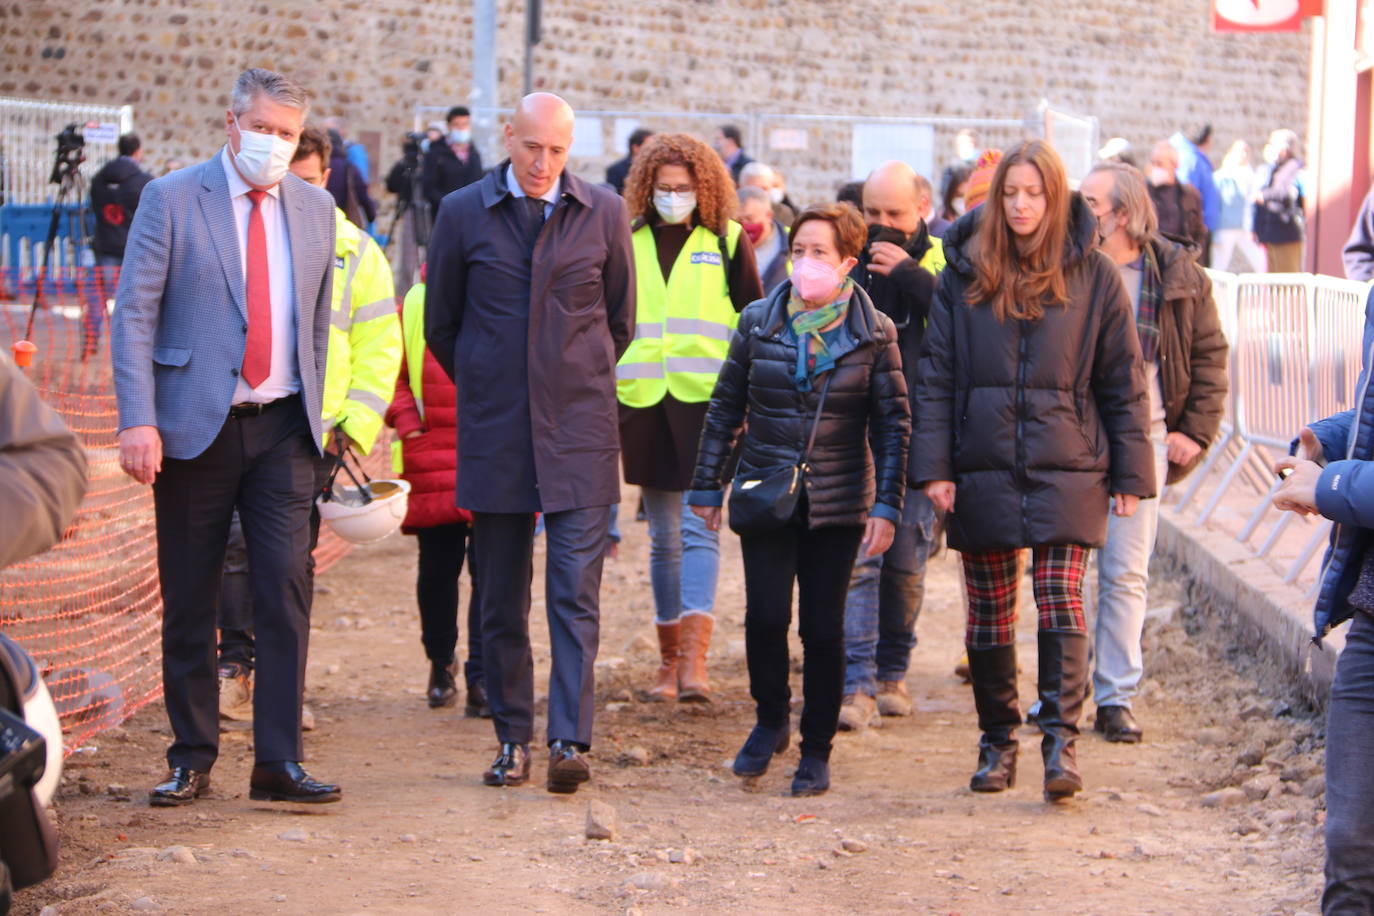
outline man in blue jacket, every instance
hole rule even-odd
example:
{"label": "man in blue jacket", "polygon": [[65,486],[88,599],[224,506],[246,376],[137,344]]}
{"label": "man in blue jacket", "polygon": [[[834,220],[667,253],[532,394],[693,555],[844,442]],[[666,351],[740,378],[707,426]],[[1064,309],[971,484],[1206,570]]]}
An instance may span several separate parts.
{"label": "man in blue jacket", "polygon": [[1356,407],[1303,428],[1293,454],[1274,465],[1279,474],[1291,472],[1272,499],[1278,508],[1306,515],[1319,514],[1335,522],[1314,614],[1317,639],[1344,621],[1351,620],[1329,700],[1326,769],[1326,883],[1322,904],[1324,914],[1374,912],[1374,766],[1374,649],[1374,391],[1370,387],[1371,350],[1374,346],[1374,299],[1367,306],[1363,343],[1365,358]]}
{"label": "man in blue jacket", "polygon": [[1212,137],[1212,127],[1207,123],[1192,137],[1185,136],[1182,132],[1177,132],[1168,139],[1179,155],[1179,162],[1176,174],[1178,180],[1195,188],[1201,197],[1203,208],[1203,217],[1208,234],[1215,233],[1219,227],[1221,204],[1220,195],[1215,183],[1213,166],[1208,156]]}

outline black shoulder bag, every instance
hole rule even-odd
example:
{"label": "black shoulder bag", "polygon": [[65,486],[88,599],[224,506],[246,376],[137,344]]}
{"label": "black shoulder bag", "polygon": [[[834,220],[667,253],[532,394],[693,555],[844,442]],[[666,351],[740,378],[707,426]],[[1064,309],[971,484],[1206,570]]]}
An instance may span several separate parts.
{"label": "black shoulder bag", "polygon": [[834,374],[834,369],[828,372],[819,398],[806,449],[795,464],[739,473],[733,478],[728,503],[730,528],[738,535],[762,534],[780,529],[792,519],[804,484],[809,458],[815,443],[823,406]]}

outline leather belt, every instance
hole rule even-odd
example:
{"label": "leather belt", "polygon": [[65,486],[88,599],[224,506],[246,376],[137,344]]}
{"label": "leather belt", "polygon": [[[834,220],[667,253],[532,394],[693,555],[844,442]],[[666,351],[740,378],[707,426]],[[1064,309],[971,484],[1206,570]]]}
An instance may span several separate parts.
{"label": "leather belt", "polygon": [[298,401],[300,395],[295,394],[264,403],[258,403],[254,402],[231,405],[228,416],[232,418],[240,418],[257,416],[279,406]]}

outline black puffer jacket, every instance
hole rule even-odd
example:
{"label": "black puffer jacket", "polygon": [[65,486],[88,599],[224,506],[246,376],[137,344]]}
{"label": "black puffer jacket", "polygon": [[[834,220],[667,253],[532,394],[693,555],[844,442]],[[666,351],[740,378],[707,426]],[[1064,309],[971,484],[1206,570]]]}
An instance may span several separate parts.
{"label": "black puffer jacket", "polygon": [[1068,306],[1049,306],[1041,320],[999,323],[988,304],[966,305],[964,296],[974,272],[967,249],[984,207],[960,218],[943,238],[947,260],[928,325],[919,368],[914,471],[920,482],[951,480],[957,484],[954,512],[948,517],[949,546],[969,553],[1044,545],[1102,546],[1106,538],[1110,493],[1150,497],[1157,493],[1142,358],[1130,302],[1115,265],[1096,250],[1096,221],[1078,195],[1074,194],[1068,250]]}
{"label": "black puffer jacket", "polygon": [[[824,405],[805,483],[810,528],[863,524],[870,513],[896,522],[900,517],[905,488],[905,472],[911,418],[893,321],[877,311],[863,289],[855,287],[836,352],[836,368]],[[695,505],[721,505],[724,466],[747,419],[740,450],[740,473],[795,464],[805,448],[823,381],[804,394],[797,389],[793,376],[799,351],[786,326],[786,307],[791,291],[790,280],[744,310],[717,381],[705,420],[689,502]],[[877,462],[868,447],[870,427]]]}

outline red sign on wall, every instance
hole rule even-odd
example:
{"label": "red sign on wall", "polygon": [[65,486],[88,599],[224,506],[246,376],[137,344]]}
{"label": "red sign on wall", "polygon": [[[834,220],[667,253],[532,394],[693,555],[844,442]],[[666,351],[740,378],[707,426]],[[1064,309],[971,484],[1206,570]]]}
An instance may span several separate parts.
{"label": "red sign on wall", "polygon": [[1323,14],[1324,0],[1212,0],[1212,29],[1217,32],[1289,32],[1298,31],[1304,18]]}

